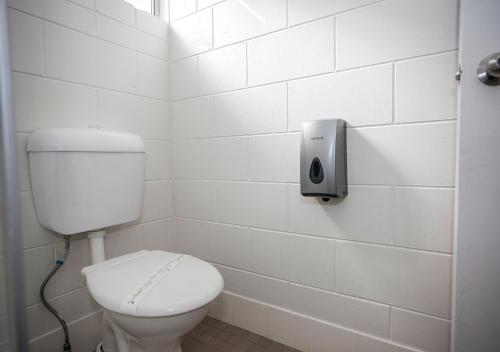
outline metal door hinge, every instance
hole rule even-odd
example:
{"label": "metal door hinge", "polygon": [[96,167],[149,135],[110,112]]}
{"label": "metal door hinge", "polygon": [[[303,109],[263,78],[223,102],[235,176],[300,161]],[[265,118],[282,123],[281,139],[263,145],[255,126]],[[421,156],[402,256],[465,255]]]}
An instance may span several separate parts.
{"label": "metal door hinge", "polygon": [[455,80],[458,82],[460,82],[461,78],[462,70],[460,66],[459,66],[455,74]]}

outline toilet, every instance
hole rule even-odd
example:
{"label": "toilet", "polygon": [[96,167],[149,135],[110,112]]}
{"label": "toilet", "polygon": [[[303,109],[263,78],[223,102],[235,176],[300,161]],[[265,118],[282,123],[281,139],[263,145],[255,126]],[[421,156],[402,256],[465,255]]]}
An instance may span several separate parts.
{"label": "toilet", "polygon": [[223,280],[217,269],[207,262],[189,255],[157,250],[143,250],[106,260],[104,245],[105,229],[137,220],[141,215],[144,181],[144,143],[138,135],[93,128],[83,129],[48,129],[35,132],[29,137],[27,146],[34,202],[38,220],[43,227],[62,235],[72,235],[88,233],[93,264],[82,269],[90,294],[103,309],[102,342],[97,348],[97,352],[181,352],[182,337],[197,325],[207,314],[209,304],[222,292]]}

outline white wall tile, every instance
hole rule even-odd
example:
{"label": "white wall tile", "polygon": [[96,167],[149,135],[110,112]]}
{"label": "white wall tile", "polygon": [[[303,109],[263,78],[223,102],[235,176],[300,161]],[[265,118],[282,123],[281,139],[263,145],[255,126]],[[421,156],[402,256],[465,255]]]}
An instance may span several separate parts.
{"label": "white wall tile", "polygon": [[457,47],[458,5],[457,0],[425,0],[421,1],[413,0],[405,0],[399,1],[391,0],[340,15],[336,17],[337,39],[337,69],[343,69],[416,56],[454,49]]}
{"label": "white wall tile", "polygon": [[23,236],[23,242],[24,248],[36,247],[53,243],[56,239],[56,235],[42,227],[39,223],[36,214],[33,202],[32,193],[30,192],[22,192],[19,194],[21,217],[21,229]]}
{"label": "white wall tile", "polygon": [[200,140],[180,140],[172,142],[172,148],[173,170],[175,179],[202,179],[208,162],[203,156],[200,146]]}
{"label": "white wall tile", "polygon": [[236,137],[234,138],[220,138],[201,140],[200,147],[203,157],[206,160],[205,177],[209,179],[226,180],[248,180],[248,152],[249,143],[247,137]]}
{"label": "white wall tile", "polygon": [[106,258],[113,258],[140,250],[144,248],[144,229],[143,225],[134,225],[129,227],[119,228],[106,234],[105,238]]}
{"label": "white wall tile", "polygon": [[415,125],[403,125],[392,127],[385,127],[348,129],[347,136],[348,179],[350,184],[418,185],[445,186],[453,186],[455,177],[455,149],[456,137],[455,122],[446,122],[442,123]]}
{"label": "white wall tile", "polygon": [[102,311],[95,314],[94,314],[87,318],[89,321],[89,339],[90,345],[93,349],[93,346],[97,346],[102,340]]}
{"label": "white wall tile", "polygon": [[148,98],[108,91],[99,91],[99,119],[93,125],[101,125],[109,129],[120,130],[138,134],[143,138],[148,139],[168,139],[170,134],[169,125],[169,106],[168,102]]}
{"label": "white wall tile", "polygon": [[313,1],[307,0],[288,0],[288,21],[289,25],[295,25],[295,24],[323,17],[327,15],[333,14],[356,8],[366,4],[376,2],[376,0],[317,0]]}
{"label": "white wall tile", "polygon": [[46,60],[46,73],[51,77],[81,83],[132,92],[135,88],[137,71],[137,60],[135,52],[95,38],[58,26],[48,23],[44,23],[44,35],[45,41],[44,49]]}
{"label": "white wall tile", "polygon": [[82,317],[96,312],[102,308],[93,300],[88,291],[87,288],[82,288],[67,294],[59,297],[54,300],[54,308],[58,310],[65,319],[72,321]]}
{"label": "white wall tile", "polygon": [[14,10],[8,10],[11,57],[11,65],[13,70],[43,75],[44,71],[42,36],[42,21],[36,18]]}
{"label": "white wall tile", "polygon": [[96,33],[97,37],[125,46],[129,48],[135,48],[137,45],[137,40],[138,38],[136,29],[119,21],[103,15],[96,13]]}
{"label": "white wall tile", "polygon": [[308,320],[306,317],[295,314],[291,312],[273,307],[268,307],[267,312],[267,330],[265,336],[272,340],[297,349],[301,351],[305,351],[307,347],[307,332]]}
{"label": "white wall tile", "polygon": [[167,60],[168,56],[168,51],[167,42],[160,39],[121,22],[100,14],[96,14],[96,32],[98,37],[150,55],[162,59]]}
{"label": "white wall tile", "polygon": [[389,336],[389,306],[333,293],[300,285],[290,284],[290,292],[291,310],[302,314],[367,333],[388,338]]}
{"label": "white wall tile", "polygon": [[171,98],[175,100],[192,97],[196,96],[198,91],[198,57],[193,57],[169,63],[171,91]]}
{"label": "white wall tile", "polygon": [[175,221],[172,217],[167,219],[160,220],[149,222],[144,224],[143,228],[144,244],[144,249],[155,250],[175,251],[176,242],[175,233]]}
{"label": "white wall tile", "polygon": [[224,290],[243,296],[252,298],[262,302],[263,302],[284,308],[289,308],[289,301],[287,298],[289,295],[289,285],[287,281],[277,279],[251,273],[245,271],[227,267],[225,266],[217,265],[217,267],[224,279]]}
{"label": "white wall tile", "polygon": [[[72,351],[83,351],[93,350],[94,346],[90,344],[89,334],[90,324],[93,323],[90,319],[84,318],[74,322],[68,326],[69,333],[71,337],[71,343]],[[62,331],[58,331],[55,335],[59,337],[58,341],[60,346],[61,337],[64,340],[64,335]],[[52,350],[58,350],[56,348]]]}
{"label": "white wall tile", "polygon": [[[72,292],[66,295],[53,299],[50,302],[60,313],[69,322],[86,315],[90,315],[100,309],[90,296],[85,288],[83,288]],[[58,322],[48,310],[40,304],[37,304],[27,308],[27,314],[28,336],[30,340],[38,336],[42,335],[59,327]]]}
{"label": "white wall tile", "polygon": [[267,307],[255,301],[249,300],[239,296],[233,295],[232,298],[233,324],[237,326],[263,336],[267,329]]}
{"label": "white wall tile", "polygon": [[204,52],[212,48],[212,9],[207,9],[179,20],[172,23],[170,28],[171,48],[171,58],[176,59],[181,58]]}
{"label": "white wall tile", "polygon": [[249,174],[249,179],[253,181],[286,182],[299,182],[300,176],[300,134],[294,133],[292,134],[281,134],[250,137],[250,151]]}
{"label": "white wall tile", "polygon": [[254,85],[300,77],[332,71],[334,67],[334,41],[333,34],[334,26],[332,17],[317,22],[282,31],[248,41],[248,85]]}
{"label": "white wall tile", "polygon": [[[81,239],[72,240],[69,254],[63,265],[59,270],[56,276],[54,277],[55,281],[56,294],[60,295],[65,293],[85,286],[85,279],[81,273],[81,270],[86,266],[91,265],[91,258],[89,241],[85,236]],[[56,258],[62,258],[64,247],[64,242],[58,242],[55,247],[56,251]]]}
{"label": "white wall tile", "polygon": [[169,98],[168,83],[168,71],[169,71],[167,62],[160,59],[153,58],[147,55],[137,54],[138,62],[138,72],[137,93],[146,96],[165,100]]}
{"label": "white wall tile", "polygon": [[418,121],[426,121],[448,119],[455,119],[457,114],[457,83],[454,76],[458,66],[456,52],[452,52],[433,56],[410,60],[396,63],[395,74],[395,110],[396,122],[400,123]]}
{"label": "white wall tile", "polygon": [[171,0],[169,1],[170,5],[170,20],[173,21],[178,18],[185,16],[196,11],[196,0]]}
{"label": "white wall tile", "polygon": [[400,188],[395,188],[394,215],[394,224],[395,228],[394,241],[398,245],[415,248],[447,252],[452,252],[453,248],[454,204],[454,190],[450,189],[424,188]]}
{"label": "white wall tile", "polygon": [[[47,0],[43,1],[37,0],[9,0],[7,4],[11,7],[19,10],[48,20],[86,33],[93,34],[95,33],[95,16],[94,12],[72,3],[65,0]],[[102,0],[100,1],[107,2],[111,0]]]}
{"label": "white wall tile", "polygon": [[[60,325],[52,314],[40,303],[27,308],[26,311],[27,318],[27,322],[28,338],[31,339],[46,333],[59,327]],[[50,302],[52,305],[53,301]]]}
{"label": "white wall tile", "polygon": [[238,226],[213,223],[206,223],[205,229],[206,233],[205,251],[207,260],[233,267],[249,270],[251,266],[252,258],[252,254],[250,250],[253,241],[247,228]]}
{"label": "white wall tile", "polygon": [[[129,92],[134,92],[137,90],[141,95],[141,80],[143,72],[139,70],[139,81],[137,84],[138,76],[138,62],[137,58],[142,56],[131,50],[117,46],[108,42],[100,41],[96,41],[96,51],[94,54],[96,78],[95,82],[88,82],[102,87]],[[75,60],[76,67],[71,67],[71,62],[67,69],[70,70],[77,70],[79,66],[79,60],[70,54],[68,60]],[[71,78],[72,74],[63,70],[61,73]],[[53,64],[60,64],[61,58],[55,58]],[[47,58],[47,72],[49,75],[49,62]],[[139,59],[139,69],[142,69],[141,62]],[[56,75],[59,70],[55,69]],[[86,70],[88,66],[83,66]],[[53,50],[51,47],[49,50]]]}
{"label": "white wall tile", "polygon": [[333,240],[293,235],[286,233],[258,230],[251,230],[252,246],[252,270],[265,275],[279,278],[301,283],[329,290],[334,290],[334,242]]}
{"label": "white wall tile", "polygon": [[439,254],[365,244],[336,241],[336,277],[337,291],[348,294],[443,317],[450,317],[451,293],[451,280],[452,256]]}
{"label": "white wall tile", "polygon": [[145,157],[145,180],[164,180],[170,178],[170,142],[162,141],[158,141],[146,140],[145,143],[146,152]]}
{"label": "white wall tile", "polygon": [[140,10],[136,10],[136,15],[137,27],[141,30],[148,33],[153,35],[166,41],[167,39],[168,25],[166,21],[159,17],[155,16],[150,13]]}
{"label": "white wall tile", "polygon": [[54,127],[87,127],[88,125],[97,124],[97,92],[90,88],[67,83],[59,82],[47,79],[14,73],[12,77],[13,79],[13,101],[16,120],[16,130],[22,132],[32,132],[38,129]]}
{"label": "white wall tile", "polygon": [[202,95],[232,90],[245,87],[246,85],[246,44],[242,43],[226,47],[202,54],[198,57],[199,83],[199,94]]}
{"label": "white wall tile", "polygon": [[121,0],[96,0],[96,7],[97,11],[114,18],[122,22],[132,25],[136,25],[135,8],[131,4],[125,1]]}
{"label": "white wall tile", "polygon": [[184,100],[175,102],[171,104],[172,114],[172,134],[174,138],[193,138],[208,137],[213,135],[214,113],[212,96],[204,97]]}
{"label": "white wall tile", "polygon": [[232,295],[228,294],[223,291],[220,295],[211,302],[209,307],[208,316],[215,318],[230,324],[232,323]]}
{"label": "white wall tile", "polygon": [[205,222],[185,219],[176,218],[176,252],[188,254],[204,259],[206,251],[205,250],[206,234],[204,230]]}
{"label": "white wall tile", "polygon": [[392,65],[384,65],[339,73],[289,82],[289,98],[290,114],[289,131],[300,131],[302,123],[310,120],[340,118],[346,120],[349,126],[360,126],[365,125],[388,124],[392,123]]}
{"label": "white wall tile", "polygon": [[213,7],[214,21],[214,46],[220,46],[240,41],[255,36],[280,29],[285,27],[287,23],[287,0],[281,0],[270,1],[264,0],[248,0],[244,2],[239,0],[229,0]]}
{"label": "white wall tile", "polygon": [[450,321],[400,309],[392,307],[391,310],[391,336],[394,341],[421,349],[427,351],[431,352],[450,351],[450,331],[451,327]]}
{"label": "white wall tile", "polygon": [[[83,319],[68,323],[68,331],[71,337],[71,349],[76,352],[81,351],[87,351],[95,347],[90,345],[88,336],[89,326],[92,320],[88,318],[83,318]],[[62,330],[58,329],[29,342],[29,350],[32,352],[57,351],[61,348],[61,341],[64,341],[64,335]]]}
{"label": "white wall tile", "polygon": [[248,176],[248,137],[236,138],[224,138],[197,140],[174,141],[173,146],[174,170],[176,178],[180,178],[217,180],[246,180]]}
{"label": "white wall tile", "polygon": [[213,5],[220,2],[225,1],[223,0],[198,0],[197,3],[197,5],[198,9],[202,9],[209,6]]}
{"label": "white wall tile", "polygon": [[220,222],[282,230],[286,230],[287,214],[287,186],[282,184],[247,183],[241,182],[216,182],[216,200],[214,203],[215,220]]}
{"label": "white wall tile", "polygon": [[[52,245],[26,250],[24,253],[24,260],[25,274],[24,272],[25,295],[26,305],[32,305],[40,301],[39,292],[40,286],[45,277],[53,268],[55,264],[54,253],[54,249]],[[54,282],[49,282],[46,288],[46,297],[51,298],[55,296],[56,292]]]}
{"label": "white wall tile", "polygon": [[338,200],[332,199],[328,202],[324,202],[320,199],[313,197],[305,197],[300,195],[300,185],[290,185],[289,197],[290,207],[290,228],[292,232],[302,233],[354,240],[360,240],[366,242],[387,243],[391,241],[393,229],[393,189],[388,187],[363,187],[349,186],[348,197]]}
{"label": "white wall tile", "polygon": [[136,33],[137,41],[136,45],[136,49],[141,52],[163,60],[168,60],[168,43],[165,41],[147,33],[137,30]]}
{"label": "white wall tile", "polygon": [[149,181],[145,183],[143,207],[141,221],[144,222],[165,218],[173,215],[173,211],[171,201],[171,181]]}
{"label": "white wall tile", "polygon": [[251,134],[275,132],[284,132],[287,128],[287,93],[285,84],[277,84],[226,93],[214,96],[214,127],[216,135],[230,135]]}
{"label": "white wall tile", "polygon": [[174,189],[174,193],[175,213],[176,217],[191,218],[197,219],[212,220],[213,218],[213,203],[215,199],[215,183],[210,181],[188,181],[176,180],[173,185]]}
{"label": "white wall tile", "polygon": [[312,319],[308,320],[308,346],[307,351],[324,352],[356,352],[356,334],[352,331],[343,329],[337,326],[328,324],[323,322]]}

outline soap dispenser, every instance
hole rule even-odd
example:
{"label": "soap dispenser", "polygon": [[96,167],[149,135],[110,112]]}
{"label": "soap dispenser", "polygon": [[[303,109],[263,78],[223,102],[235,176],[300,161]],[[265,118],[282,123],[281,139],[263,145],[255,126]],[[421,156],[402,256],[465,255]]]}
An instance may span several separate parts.
{"label": "soap dispenser", "polygon": [[302,128],[300,172],[301,192],[303,196],[315,196],[322,197],[325,201],[331,198],[342,198],[348,195],[347,182],[346,137],[346,122],[341,119],[329,119],[327,120],[316,120],[303,123]]}

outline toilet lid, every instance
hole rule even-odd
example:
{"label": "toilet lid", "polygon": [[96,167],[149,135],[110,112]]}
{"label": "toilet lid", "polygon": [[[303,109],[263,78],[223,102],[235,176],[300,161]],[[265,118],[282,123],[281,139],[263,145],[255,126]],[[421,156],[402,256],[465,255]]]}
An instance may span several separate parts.
{"label": "toilet lid", "polygon": [[206,305],[218,296],[223,287],[223,280],[219,272],[210,264],[192,256],[163,251],[154,251],[143,250],[115,258],[83,268],[82,273],[86,278],[88,290],[96,301],[104,308],[119,313],[136,316],[152,317],[169,316],[184,313]]}

